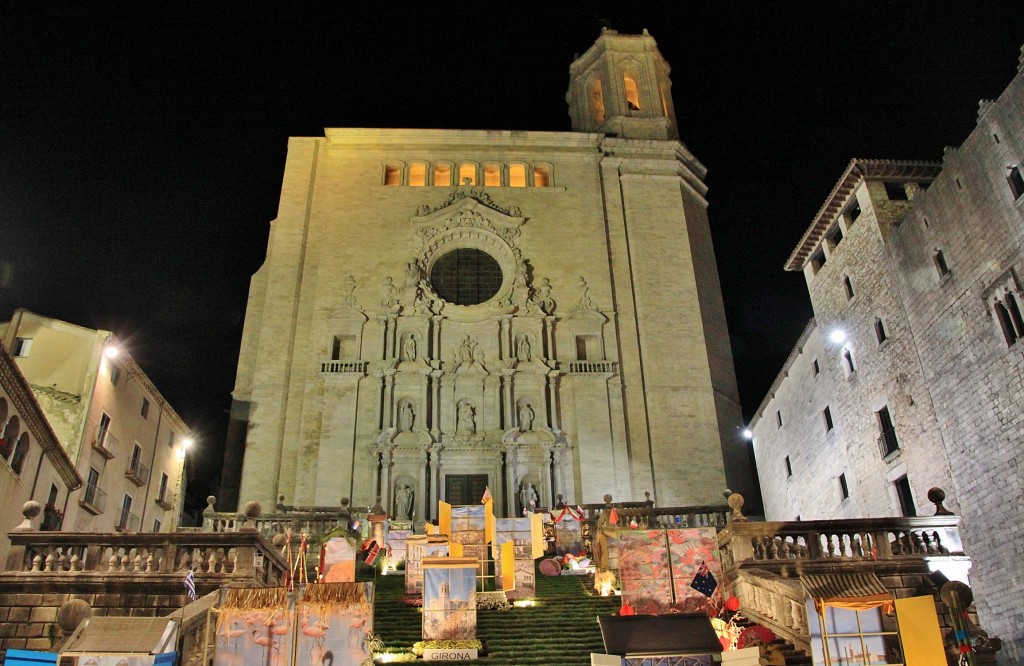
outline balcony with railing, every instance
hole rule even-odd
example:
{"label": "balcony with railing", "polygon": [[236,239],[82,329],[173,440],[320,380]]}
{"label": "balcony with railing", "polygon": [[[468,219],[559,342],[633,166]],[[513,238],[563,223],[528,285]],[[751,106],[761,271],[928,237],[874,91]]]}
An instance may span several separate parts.
{"label": "balcony with railing", "polygon": [[320,372],[324,374],[356,374],[365,375],[368,365],[368,361],[362,360],[325,360],[320,362]]}
{"label": "balcony with railing", "polygon": [[98,515],[104,512],[107,494],[95,484],[87,484],[79,500],[79,505],[88,512],[94,515]]}
{"label": "balcony with railing", "polygon": [[40,525],[40,531],[60,531],[63,525],[64,513],[58,509],[52,504],[46,504],[43,508],[41,524]]}
{"label": "balcony with railing", "polygon": [[137,458],[131,460],[128,467],[125,472],[125,477],[135,485],[140,487],[145,485],[149,482],[150,476],[150,468],[143,463]]}
{"label": "balcony with railing", "polygon": [[119,514],[118,520],[115,529],[119,532],[140,532],[140,517],[126,508],[122,508]]}
{"label": "balcony with railing", "polygon": [[154,500],[158,506],[165,510],[170,510],[174,508],[177,494],[170,490],[166,487],[162,487]]}
{"label": "balcony with railing", "polygon": [[616,372],[616,362],[604,360],[576,360],[572,361],[568,361],[568,374],[597,375],[614,375]]}
{"label": "balcony with railing", "polygon": [[96,437],[92,444],[92,448],[105,458],[109,460],[114,457],[114,450],[118,444],[118,440],[105,428],[100,428],[97,432]]}
{"label": "balcony with railing", "polygon": [[884,459],[901,449],[894,429],[887,429],[882,431],[878,438],[878,443],[881,455]]}

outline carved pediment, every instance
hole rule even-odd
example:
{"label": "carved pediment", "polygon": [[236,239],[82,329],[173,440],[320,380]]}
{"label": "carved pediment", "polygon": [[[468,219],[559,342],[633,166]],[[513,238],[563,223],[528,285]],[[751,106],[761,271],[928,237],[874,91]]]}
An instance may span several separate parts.
{"label": "carved pediment", "polygon": [[411,219],[418,237],[425,243],[429,242],[433,237],[448,230],[468,227],[486,230],[498,236],[510,244],[519,236],[521,227],[525,221],[517,207],[502,207],[493,202],[482,188],[459,188],[441,206],[434,208],[424,205],[419,207],[416,214]]}

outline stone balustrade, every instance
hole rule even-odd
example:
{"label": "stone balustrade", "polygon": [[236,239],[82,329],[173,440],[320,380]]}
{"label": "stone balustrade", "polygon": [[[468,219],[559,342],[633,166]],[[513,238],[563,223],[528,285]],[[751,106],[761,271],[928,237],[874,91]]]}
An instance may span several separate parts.
{"label": "stone balustrade", "polygon": [[[290,528],[294,534],[322,535],[342,529],[347,529],[353,520],[363,520],[370,511],[369,507],[351,507],[347,498],[343,498],[340,507],[298,507],[279,503],[272,513],[260,513],[251,517],[252,525],[258,533],[268,540],[277,534],[284,534]],[[203,532],[226,533],[236,532],[244,527],[249,519],[244,513],[218,512],[213,509],[216,498],[211,496],[206,499],[208,505],[203,514]]]}
{"label": "stone balustrade", "polygon": [[754,572],[740,570],[731,583],[731,594],[739,598],[743,614],[752,621],[772,628],[775,633],[809,654],[811,649],[804,593],[798,580],[785,578],[763,571]]}
{"label": "stone balustrade", "polygon": [[[647,529],[654,528],[714,527],[724,528],[733,509],[725,505],[705,505],[670,507],[656,507],[650,499],[650,493],[645,493],[647,500],[637,502],[613,502],[610,495],[605,496],[605,502],[579,505],[583,510],[587,520],[595,526],[600,513],[615,508],[619,518],[619,528],[627,528],[634,519],[639,528]],[[559,504],[563,496],[558,495]]]}
{"label": "stone balustrade", "polygon": [[959,530],[959,516],[939,515],[930,517],[905,517],[820,521],[784,522],[734,522],[719,533],[719,542],[735,566],[745,562],[756,562],[761,567],[769,563],[822,562],[826,563],[889,560],[903,558],[917,559],[942,556],[964,556]]}
{"label": "stone balustrade", "polygon": [[128,579],[172,575],[175,579],[191,568],[206,589],[237,582],[253,585],[277,585],[283,580],[287,565],[280,553],[260,535],[251,532],[213,533],[193,531],[136,534],[15,531],[9,534],[12,545],[3,577],[8,579],[13,573],[38,580],[48,576],[75,576],[79,578]]}
{"label": "stone balustrade", "polygon": [[320,371],[324,374],[356,374],[365,375],[368,367],[368,361],[356,360],[325,360],[320,362]]}

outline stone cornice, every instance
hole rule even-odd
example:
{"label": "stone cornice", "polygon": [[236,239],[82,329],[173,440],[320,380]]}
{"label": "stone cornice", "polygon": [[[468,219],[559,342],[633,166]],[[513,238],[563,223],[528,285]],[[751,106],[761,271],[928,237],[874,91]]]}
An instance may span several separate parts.
{"label": "stone cornice", "polygon": [[802,352],[805,345],[811,334],[816,328],[816,320],[811,318],[783,365],[755,412],[753,417],[747,427],[753,429],[762,416],[763,411],[774,396],[782,382],[788,375],[789,371],[793,364]]}
{"label": "stone cornice", "polygon": [[69,457],[53,431],[34,397],[31,388],[6,350],[0,346],[0,385],[11,401],[15,409],[66,484],[69,490],[75,490],[82,486],[82,481]]}
{"label": "stone cornice", "polygon": [[851,194],[864,178],[896,178],[908,180],[932,180],[941,172],[941,164],[936,162],[920,161],[866,160],[854,158],[850,162],[785,264],[784,269],[788,271],[802,270],[804,265],[821,240],[825,233],[842,210]]}
{"label": "stone cornice", "polygon": [[378,148],[392,151],[396,148],[421,150],[428,149],[449,150],[453,148],[479,148],[483,150],[503,149],[587,152],[594,152],[605,135],[593,133],[571,132],[492,130],[403,129],[344,128],[324,128],[328,148]]}

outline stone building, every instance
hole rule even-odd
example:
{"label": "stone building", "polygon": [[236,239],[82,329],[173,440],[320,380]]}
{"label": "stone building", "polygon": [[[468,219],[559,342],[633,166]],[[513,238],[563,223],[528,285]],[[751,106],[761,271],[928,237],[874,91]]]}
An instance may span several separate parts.
{"label": "stone building", "polygon": [[221,502],[226,509],[248,500],[334,506],[345,496],[370,505],[379,494],[391,510],[397,489],[412,488],[415,519],[429,517],[438,500],[476,504],[488,485],[502,514],[521,512],[518,490],[532,484],[543,507],[560,493],[571,503],[598,501],[605,493],[636,499],[649,490],[660,504],[708,504],[720,499],[723,488],[748,489],[751,478],[738,428],[741,418],[706,209],[705,169],[679,140],[667,65],[650,35],[621,35],[608,29],[570,68],[569,104],[572,132],[348,129],[327,129],[324,137],[290,139],[278,217],[272,224],[266,261],[252,279],[236,383]]}
{"label": "stone building", "polygon": [[815,316],[752,421],[755,452],[768,519],[913,515],[930,486],[949,488],[962,519],[965,548],[974,561],[971,577],[982,621],[991,632],[1004,638],[1009,664],[1024,660],[1024,614],[1018,600],[1024,570],[1019,563],[1019,532],[1024,519],[1020,478],[1024,452],[1021,336],[1024,332],[1022,276],[1024,237],[1024,51],[1017,75],[996,101],[981,101],[976,128],[959,148],[947,148],[942,164],[853,160],[786,264],[787,270],[804,270]]}
{"label": "stone building", "polygon": [[[20,517],[23,505],[30,500],[38,502],[42,510],[40,515],[31,521],[31,528],[46,531],[60,530],[70,501],[70,494],[82,486],[82,481],[49,425],[33,395],[32,391],[8,353],[0,347],[0,461],[0,513],[3,517],[0,532],[4,534],[23,523]],[[10,544],[5,536],[0,541],[0,563],[5,563]]]}
{"label": "stone building", "polygon": [[0,338],[26,379],[50,426],[85,484],[68,505],[63,530],[81,532],[128,531],[167,531],[176,528],[180,516],[183,455],[190,430],[111,332],[90,329],[18,309],[9,322],[0,323]]}

